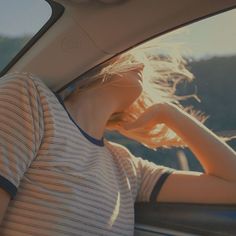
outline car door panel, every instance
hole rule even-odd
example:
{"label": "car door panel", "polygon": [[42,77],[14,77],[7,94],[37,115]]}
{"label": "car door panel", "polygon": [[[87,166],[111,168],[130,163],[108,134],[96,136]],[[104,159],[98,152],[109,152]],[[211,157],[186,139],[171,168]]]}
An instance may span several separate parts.
{"label": "car door panel", "polygon": [[[236,235],[236,205],[201,204],[170,203],[142,203],[140,202],[135,204],[135,219],[136,235],[160,235],[157,233],[159,227],[159,232],[166,233],[162,230],[174,230],[174,232],[162,235],[177,235],[181,232],[180,236],[184,233],[190,233],[186,235],[209,235],[213,236],[220,235]],[[146,226],[146,230],[149,229],[151,234],[147,234],[144,230],[140,225]],[[154,229],[157,231],[154,231],[153,227],[157,227]]]}

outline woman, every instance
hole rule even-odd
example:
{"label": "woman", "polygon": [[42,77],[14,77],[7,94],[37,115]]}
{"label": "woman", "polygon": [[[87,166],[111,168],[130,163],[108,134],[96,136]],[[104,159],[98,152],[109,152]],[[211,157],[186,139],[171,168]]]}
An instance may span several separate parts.
{"label": "woman", "polygon": [[[178,101],[186,97],[179,97],[174,94],[177,80],[192,79],[191,75],[179,61],[175,63],[167,58],[149,58],[131,51],[116,58],[99,72],[85,80],[79,80],[72,92],[56,97],[37,77],[27,74],[12,74],[1,78],[0,89],[0,112],[0,135],[2,146],[0,164],[0,204],[2,223],[0,231],[2,236],[9,235],[133,235],[134,223],[134,201],[171,202],[218,203],[232,204],[236,202],[236,156],[234,151],[197,120],[204,121],[205,117],[191,110],[193,117],[183,110]],[[138,141],[149,148],[179,146],[188,146],[203,165],[206,173],[187,171],[179,171],[152,163],[134,155],[122,145],[110,142],[103,137],[105,129],[115,130],[128,137]],[[171,80],[175,83],[169,86]]]}
{"label": "woman", "polygon": [[[139,50],[135,49],[117,58],[113,59],[114,63],[108,66],[98,75],[94,77],[112,77],[108,83],[93,86],[89,85],[92,89],[83,92],[82,86],[65,100],[65,104],[75,120],[77,120],[81,127],[94,137],[101,139],[105,130],[106,129],[119,131],[120,133],[141,143],[146,147],[154,149],[159,146],[163,147],[180,146],[188,146],[195,155],[204,168],[205,173],[190,171],[173,171],[163,186],[156,200],[160,202],[164,202],[219,203],[229,204],[236,203],[236,152],[224,142],[224,138],[220,138],[205,126],[202,123],[206,120],[205,116],[191,109],[190,110],[191,115],[185,111],[189,108],[183,108],[178,101],[192,96],[186,96],[178,97],[174,95],[176,84],[185,79],[192,80],[193,76],[184,66],[185,61],[181,58],[174,58],[177,63],[167,58],[160,60],[160,58],[148,59]],[[149,94],[144,98],[152,100],[147,106],[144,101],[143,93],[154,92],[147,88],[143,85],[150,76],[155,77],[155,84],[149,81],[149,86],[157,86],[155,96]],[[158,72],[154,73],[156,65],[150,67],[150,63],[156,63],[160,67]],[[167,70],[169,78],[164,78],[164,81],[156,77],[161,77]],[[167,85],[168,79],[177,81],[174,86]],[[98,113],[100,118],[96,120],[96,125],[93,121]],[[166,59],[170,60],[168,67],[166,64]],[[154,130],[155,125],[157,132],[149,132]],[[160,63],[165,63],[161,68]],[[144,71],[145,65],[148,72]],[[95,98],[91,103],[91,97]],[[88,114],[81,117],[80,114]],[[197,97],[194,93],[193,97]],[[172,129],[175,133],[171,132]]]}

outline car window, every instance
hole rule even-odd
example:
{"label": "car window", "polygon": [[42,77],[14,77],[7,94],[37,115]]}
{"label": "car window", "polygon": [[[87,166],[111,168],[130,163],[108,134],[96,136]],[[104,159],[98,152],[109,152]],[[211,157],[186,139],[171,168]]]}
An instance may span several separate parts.
{"label": "car window", "polygon": [[[188,68],[194,75],[196,79],[193,82],[181,84],[177,89],[177,93],[184,95],[191,94],[196,91],[200,102],[195,99],[191,98],[181,102],[182,105],[187,106],[191,105],[198,110],[209,116],[205,123],[206,126],[214,132],[222,137],[232,136],[236,136],[236,111],[234,102],[235,98],[236,74],[236,30],[234,23],[236,20],[236,9],[222,13],[181,28],[147,42],[144,43],[148,45],[160,42],[165,45],[153,54],[163,54],[168,53],[168,50],[173,50],[172,45],[180,49],[182,55],[188,62]],[[199,162],[188,148],[174,148],[168,149],[158,148],[155,152],[134,141],[124,137],[115,132],[106,132],[105,136],[108,139],[125,145],[130,149],[132,153],[159,164],[171,167],[177,169],[182,169],[205,172]],[[232,148],[236,149],[236,143],[234,138],[227,142]]]}
{"label": "car window", "polygon": [[52,14],[52,10],[50,5],[44,0],[39,0],[35,1],[29,0],[20,0],[22,1],[14,0],[1,0],[0,5],[0,72],[5,68],[23,47],[36,35],[49,19]]}

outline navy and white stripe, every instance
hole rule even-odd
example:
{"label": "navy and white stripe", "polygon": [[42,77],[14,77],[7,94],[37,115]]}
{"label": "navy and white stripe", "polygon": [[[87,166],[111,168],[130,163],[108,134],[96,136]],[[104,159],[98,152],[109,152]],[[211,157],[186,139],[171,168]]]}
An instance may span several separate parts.
{"label": "navy and white stripe", "polygon": [[0,187],[6,190],[12,197],[0,228],[0,236],[60,236],[129,235],[133,235],[134,221],[134,201],[149,201],[154,187],[163,174],[168,172],[169,168],[162,166],[158,166],[139,157],[133,156],[126,147],[103,139],[104,143],[93,141],[80,130],[77,124],[72,121],[64,108],[57,98],[40,79],[29,74],[12,73],[0,78]]}

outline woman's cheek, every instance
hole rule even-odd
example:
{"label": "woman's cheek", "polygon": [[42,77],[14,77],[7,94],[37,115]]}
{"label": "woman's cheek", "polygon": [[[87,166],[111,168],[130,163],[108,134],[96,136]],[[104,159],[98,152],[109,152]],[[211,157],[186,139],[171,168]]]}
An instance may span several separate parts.
{"label": "woman's cheek", "polygon": [[143,86],[139,86],[135,87],[129,88],[124,91],[123,92],[122,96],[124,100],[124,109],[128,108],[133,103],[134,103],[141,94],[143,90],[142,87]]}

